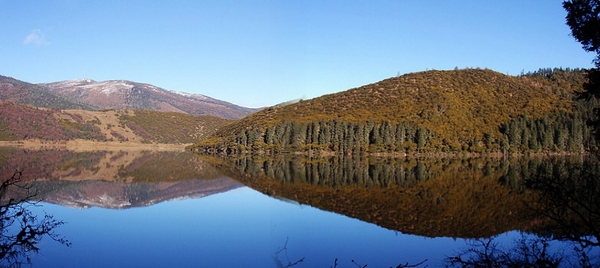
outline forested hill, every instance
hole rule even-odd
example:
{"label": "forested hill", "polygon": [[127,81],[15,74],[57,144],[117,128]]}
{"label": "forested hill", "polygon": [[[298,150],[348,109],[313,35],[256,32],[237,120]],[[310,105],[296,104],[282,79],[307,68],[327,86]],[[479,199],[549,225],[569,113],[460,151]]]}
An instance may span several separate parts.
{"label": "forested hill", "polygon": [[596,145],[590,138],[590,131],[584,122],[589,115],[593,104],[575,98],[576,92],[580,91],[585,80],[585,71],[579,70],[545,69],[519,76],[511,76],[485,69],[465,69],[449,71],[430,71],[408,74],[334,94],[283,106],[274,106],[251,115],[221,129],[210,138],[199,143],[192,149],[216,151],[293,151],[314,150],[350,153],[363,152],[409,152],[469,151],[476,152],[511,151],[515,152],[536,151],[578,151],[590,149]]}

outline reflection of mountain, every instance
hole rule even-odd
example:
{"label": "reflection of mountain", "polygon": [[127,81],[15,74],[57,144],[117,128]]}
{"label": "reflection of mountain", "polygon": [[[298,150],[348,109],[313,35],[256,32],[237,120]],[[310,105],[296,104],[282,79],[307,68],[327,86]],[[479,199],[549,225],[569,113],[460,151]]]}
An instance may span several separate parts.
{"label": "reflection of mountain", "polygon": [[541,163],[552,162],[551,168],[560,169],[566,160],[544,159],[516,159],[512,160],[492,159],[417,159],[324,157],[320,158],[285,157],[273,159],[256,157],[217,162],[212,160],[221,171],[251,187],[268,195],[290,199],[322,209],[342,214],[376,224],[386,228],[423,236],[436,237],[440,236],[470,238],[488,237],[511,230],[533,231],[542,229],[547,223],[542,216],[531,213],[531,205],[535,204],[536,196],[526,190],[522,183],[523,179],[541,171]]}
{"label": "reflection of mountain", "polygon": [[11,148],[0,148],[0,176],[5,177],[10,176],[16,169],[22,169],[24,180],[31,181],[38,191],[39,200],[75,207],[85,207],[96,206],[110,208],[121,208],[151,205],[166,200],[207,196],[213,194],[223,192],[242,186],[233,180],[224,178],[217,170],[190,153],[179,152],[135,151],[111,151],[77,152],[62,150],[27,150]]}
{"label": "reflection of mountain", "polygon": [[67,182],[47,182],[34,183],[35,188],[47,190],[40,194],[39,199],[51,203],[72,207],[85,208],[93,206],[107,208],[116,209],[145,206],[152,205],[164,201],[191,198],[198,198],[231,190],[243,186],[240,183],[228,178],[218,178],[220,179],[202,180],[191,180],[176,182],[129,183],[121,182],[91,181]]}
{"label": "reflection of mountain", "polygon": [[222,176],[211,166],[205,163],[193,154],[180,152],[146,151],[101,151],[79,152],[49,149],[43,150],[32,150],[0,147],[0,176],[4,177],[13,173],[15,169],[23,169],[24,179],[42,181],[77,181],[94,180],[128,182],[144,182],[177,181],[201,179],[214,179]]}

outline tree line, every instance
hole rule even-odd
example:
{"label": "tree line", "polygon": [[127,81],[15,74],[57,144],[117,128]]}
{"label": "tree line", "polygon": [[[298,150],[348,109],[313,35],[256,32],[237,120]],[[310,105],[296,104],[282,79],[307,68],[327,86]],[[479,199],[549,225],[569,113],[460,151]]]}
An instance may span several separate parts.
{"label": "tree line", "polygon": [[347,156],[314,157],[291,155],[281,155],[276,157],[267,157],[246,156],[235,159],[232,163],[237,169],[245,174],[262,175],[275,179],[285,184],[296,183],[334,187],[350,186],[354,185],[372,187],[370,186],[388,187],[392,186],[409,187],[434,179],[447,178],[465,178],[463,177],[493,179],[503,186],[511,189],[516,192],[521,192],[526,189],[524,181],[529,178],[539,177],[546,174],[573,172],[572,168],[575,163],[582,161],[591,169],[597,170],[600,166],[594,159],[586,158],[582,159],[559,157],[507,158],[411,158]]}
{"label": "tree line", "polygon": [[429,153],[452,152],[489,153],[520,153],[561,152],[580,153],[597,149],[598,144],[593,135],[593,128],[587,123],[593,115],[592,110],[597,101],[577,101],[573,112],[557,111],[539,118],[521,116],[501,125],[497,132],[485,133],[480,137],[473,135],[471,139],[459,138],[453,139],[443,138],[427,128],[410,122],[393,123],[386,121],[351,122],[338,120],[325,120],[309,122],[282,121],[274,125],[262,128],[249,128],[238,133],[233,140],[223,141],[216,146],[208,148],[200,148],[208,151],[234,153],[253,152],[262,152],[266,153],[326,151],[344,154],[379,153]]}

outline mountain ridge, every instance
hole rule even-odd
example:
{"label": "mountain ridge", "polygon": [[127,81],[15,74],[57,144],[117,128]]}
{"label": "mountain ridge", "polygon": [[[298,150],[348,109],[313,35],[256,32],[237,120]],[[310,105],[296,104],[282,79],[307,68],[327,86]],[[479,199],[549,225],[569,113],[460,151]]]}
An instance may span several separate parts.
{"label": "mountain ridge", "polygon": [[66,96],[59,95],[48,90],[43,86],[38,85],[26,82],[10,77],[0,75],[0,100],[11,101],[22,104],[28,104],[36,107],[45,108],[74,109],[93,110],[98,108],[91,105],[85,104]]}
{"label": "mountain ridge", "polygon": [[184,113],[192,115],[211,115],[221,117],[227,119],[239,119],[259,109],[243,107],[219,100],[200,94],[194,94],[171,90],[167,90],[150,84],[135,82],[127,80],[117,80],[95,81],[91,79],[76,79],[56,82],[38,84],[61,96],[68,96],[75,99],[80,102],[105,109],[121,109],[152,110]]}

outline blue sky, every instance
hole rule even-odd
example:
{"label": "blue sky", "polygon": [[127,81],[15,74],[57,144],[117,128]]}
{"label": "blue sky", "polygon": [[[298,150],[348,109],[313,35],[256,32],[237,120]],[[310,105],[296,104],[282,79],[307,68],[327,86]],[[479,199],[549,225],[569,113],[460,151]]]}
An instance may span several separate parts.
{"label": "blue sky", "polygon": [[294,99],[307,99],[372,83],[400,74],[434,69],[438,70],[471,67],[481,67],[512,75],[547,67],[591,68],[594,54],[586,53],[571,36],[560,1],[551,0],[495,1],[416,1],[320,1],[316,0],[244,1],[164,1],[60,0],[34,1],[0,0],[0,74],[35,83],[87,78],[99,81],[121,79],[152,84],[167,89],[201,94],[248,107],[268,106]]}

